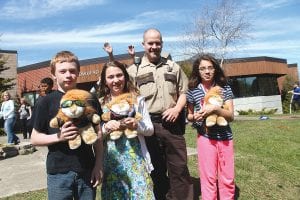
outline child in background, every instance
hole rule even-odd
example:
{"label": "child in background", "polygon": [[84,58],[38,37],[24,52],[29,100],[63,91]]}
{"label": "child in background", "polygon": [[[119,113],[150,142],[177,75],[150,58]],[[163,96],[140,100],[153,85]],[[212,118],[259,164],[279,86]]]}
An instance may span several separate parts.
{"label": "child in background", "polygon": [[[28,123],[30,119],[32,114],[31,107],[27,102],[25,98],[24,97],[20,99],[20,103],[21,103],[19,110],[18,110],[21,122],[23,137],[23,139],[27,139],[28,128]],[[30,134],[31,136],[30,132],[28,138],[30,138]]]}

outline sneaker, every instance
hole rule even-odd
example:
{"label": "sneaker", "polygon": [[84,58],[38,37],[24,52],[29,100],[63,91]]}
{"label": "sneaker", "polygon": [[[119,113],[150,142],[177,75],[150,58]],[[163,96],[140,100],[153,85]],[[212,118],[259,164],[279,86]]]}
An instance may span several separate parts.
{"label": "sneaker", "polygon": [[19,139],[15,141],[14,144],[17,145],[21,142],[20,141]]}

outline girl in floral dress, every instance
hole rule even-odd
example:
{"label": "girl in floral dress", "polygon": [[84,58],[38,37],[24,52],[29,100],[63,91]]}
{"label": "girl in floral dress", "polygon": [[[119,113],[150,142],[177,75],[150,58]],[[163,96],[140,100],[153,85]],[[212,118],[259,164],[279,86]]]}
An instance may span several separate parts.
{"label": "girl in floral dress", "polygon": [[101,126],[104,136],[104,167],[103,171],[104,173],[101,191],[102,200],[121,199],[145,199],[149,200],[154,199],[153,188],[153,184],[150,175],[150,173],[153,168],[147,148],[145,144],[144,136],[149,136],[153,134],[153,126],[148,112],[146,108],[145,102],[143,97],[139,96],[137,91],[129,79],[129,76],[126,70],[126,66],[118,61],[112,61],[114,62],[109,62],[104,65],[101,76],[100,95],[104,97],[99,99],[104,113],[109,110],[104,106],[106,104],[115,98],[124,93],[130,92],[132,95],[137,96],[137,105],[135,105],[136,111],[142,114],[142,118],[139,122],[135,118],[129,117],[124,119],[124,122],[127,128],[132,129],[137,129],[138,137],[129,139],[123,134],[118,140],[110,140],[109,133],[119,129],[121,124],[116,120],[111,120]]}

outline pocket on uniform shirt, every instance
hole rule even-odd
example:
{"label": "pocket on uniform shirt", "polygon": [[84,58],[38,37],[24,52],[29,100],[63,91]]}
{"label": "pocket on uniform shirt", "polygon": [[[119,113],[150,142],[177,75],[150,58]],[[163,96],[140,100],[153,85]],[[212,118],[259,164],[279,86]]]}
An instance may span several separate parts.
{"label": "pocket on uniform shirt", "polygon": [[145,74],[141,75],[140,75],[136,77],[136,81],[137,85],[139,88],[141,95],[145,97],[145,99],[151,98],[156,92],[157,86],[154,80],[154,77],[152,72],[148,73]]}
{"label": "pocket on uniform shirt", "polygon": [[168,89],[169,94],[173,95],[177,93],[176,87],[177,83],[176,85],[177,81],[177,78],[175,74],[165,73],[164,76],[164,78],[166,82]]}

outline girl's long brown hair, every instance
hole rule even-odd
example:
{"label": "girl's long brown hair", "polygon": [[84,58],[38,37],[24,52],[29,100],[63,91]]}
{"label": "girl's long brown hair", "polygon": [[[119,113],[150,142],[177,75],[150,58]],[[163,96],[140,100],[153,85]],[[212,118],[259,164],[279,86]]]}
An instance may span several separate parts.
{"label": "girl's long brown hair", "polygon": [[100,97],[104,97],[104,100],[105,102],[110,95],[110,89],[107,87],[106,82],[106,71],[108,67],[116,67],[122,70],[123,73],[125,77],[125,84],[123,92],[125,93],[128,92],[135,94],[133,95],[138,95],[139,93],[138,89],[135,87],[133,83],[130,79],[130,77],[126,69],[126,64],[124,64],[118,61],[113,61],[104,64],[101,74],[100,89]]}
{"label": "girl's long brown hair", "polygon": [[189,89],[193,89],[197,87],[202,81],[200,76],[199,73],[199,66],[201,61],[204,60],[209,61],[212,63],[215,70],[214,77],[215,84],[220,86],[222,87],[226,85],[227,84],[227,80],[225,75],[224,72],[220,66],[219,62],[212,56],[208,54],[202,54],[204,55],[200,55],[194,62],[192,67],[192,71],[189,83],[188,82],[188,87]]}

